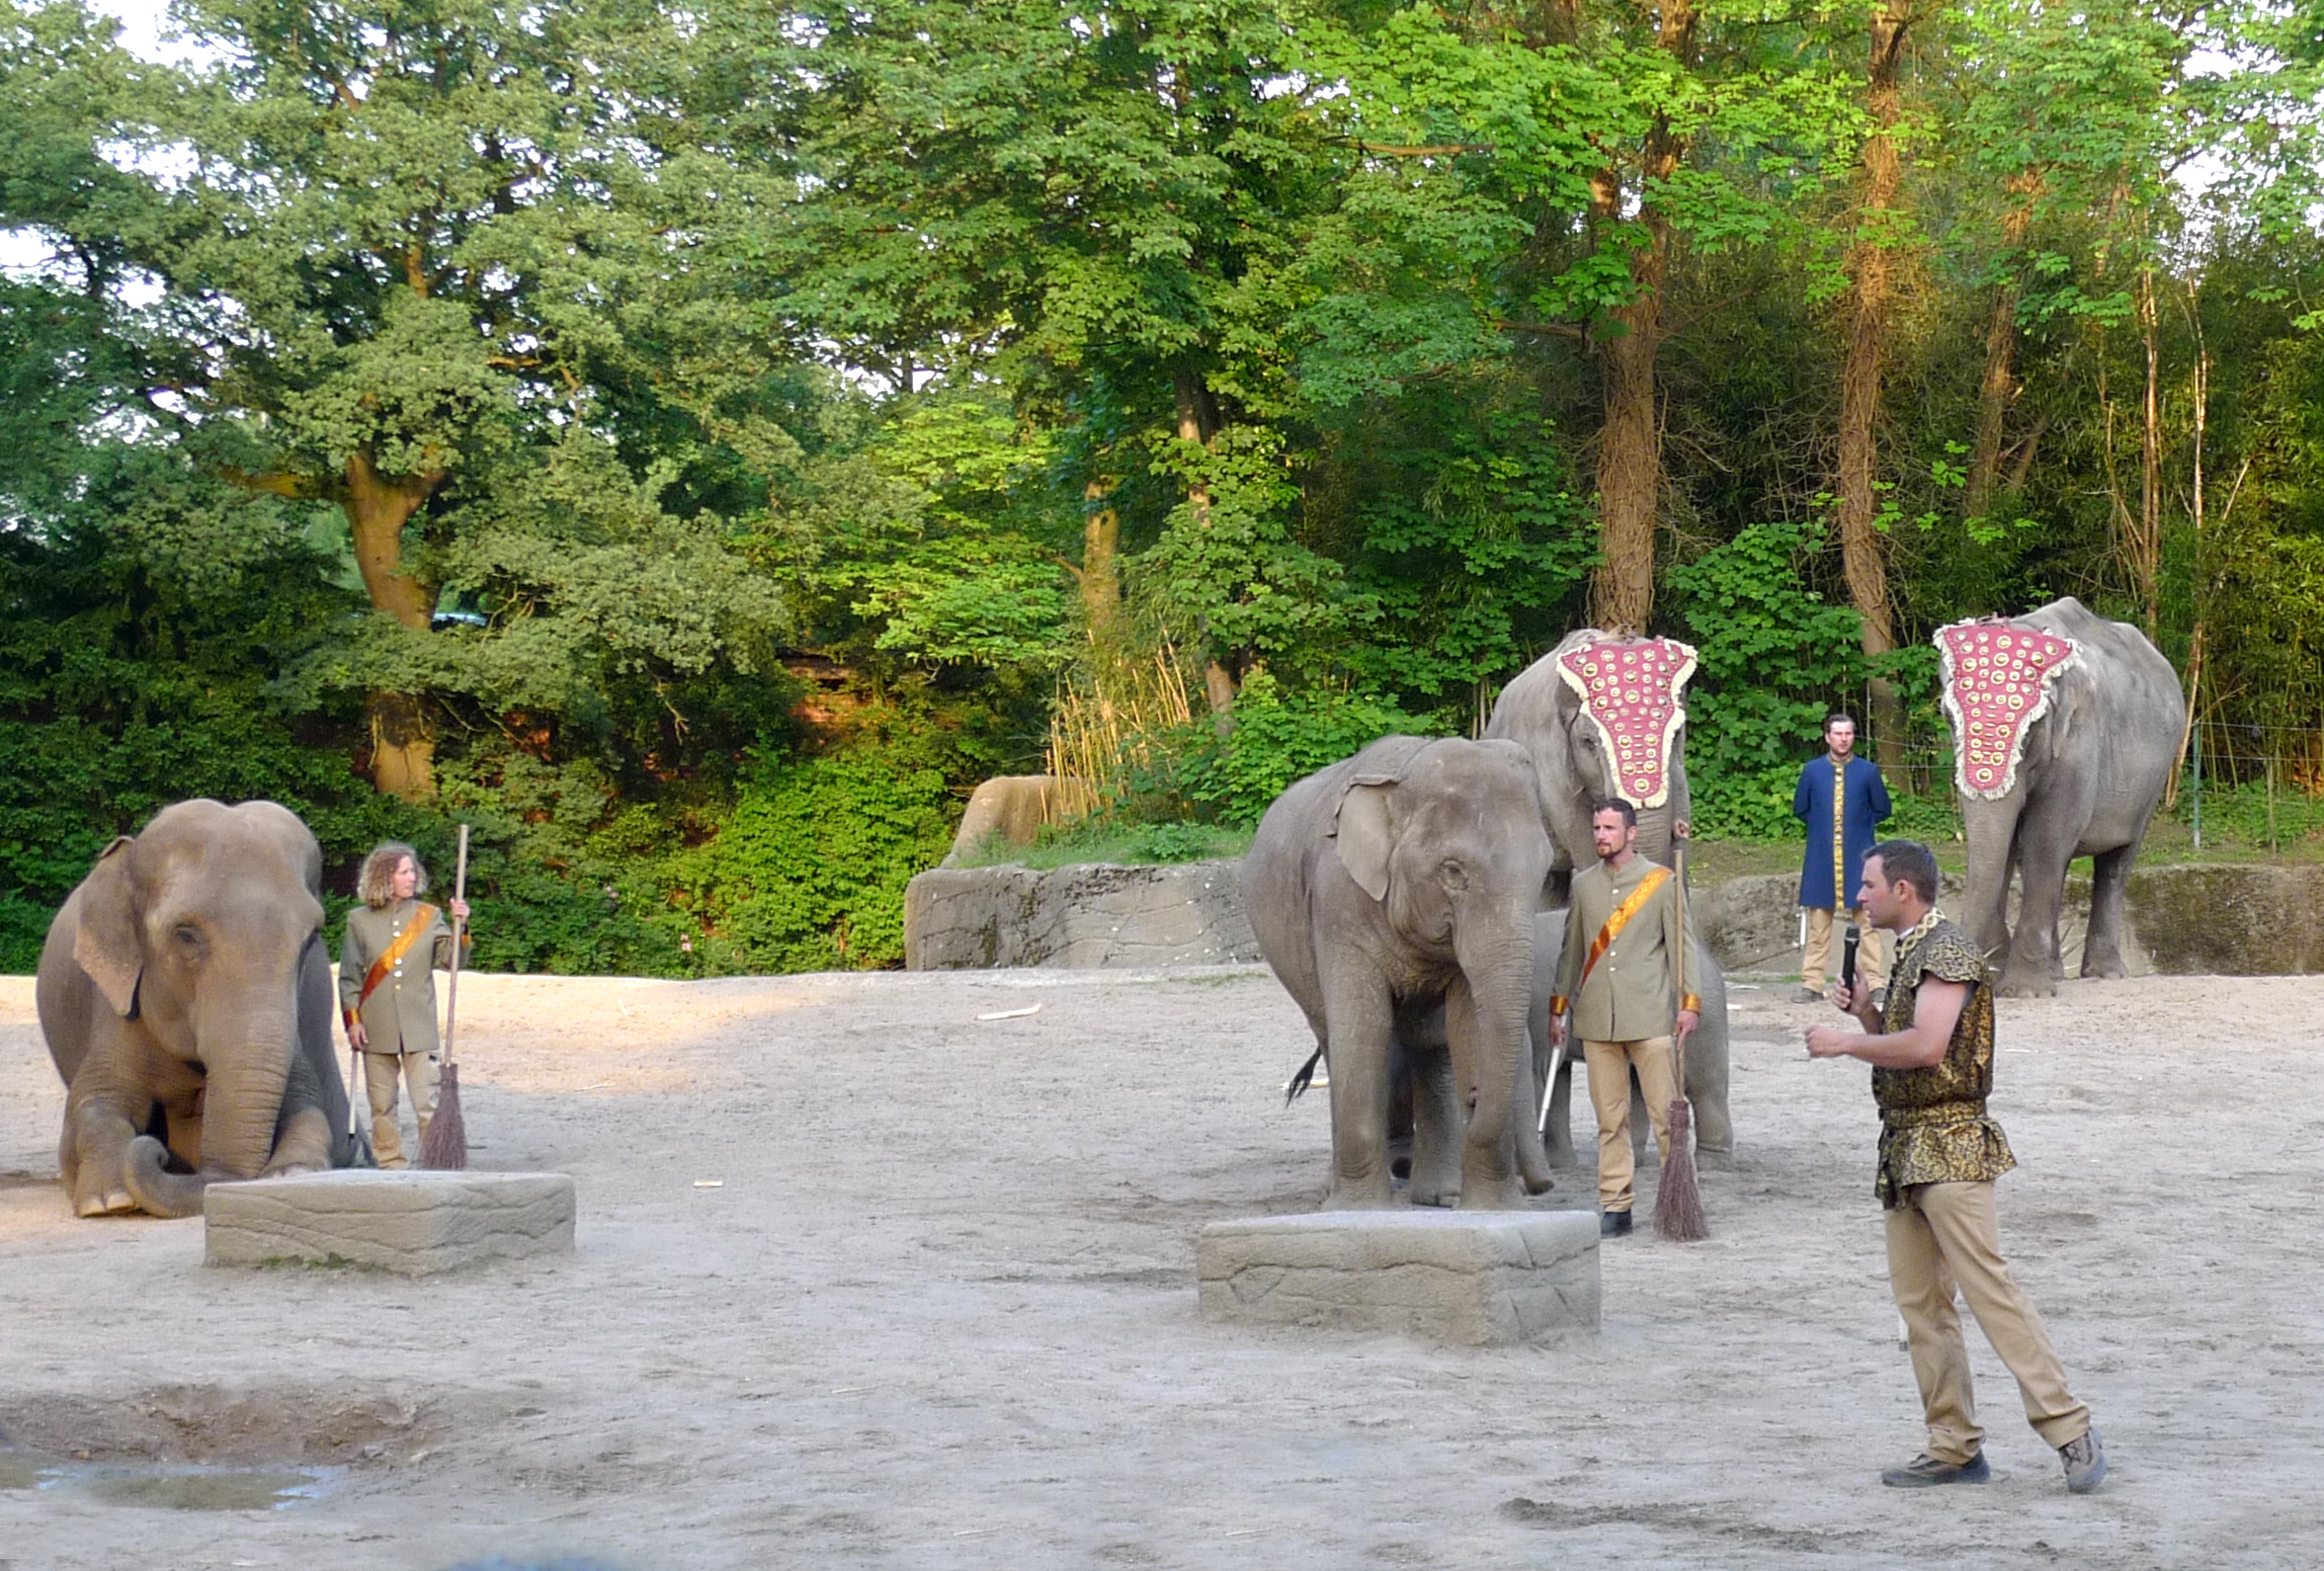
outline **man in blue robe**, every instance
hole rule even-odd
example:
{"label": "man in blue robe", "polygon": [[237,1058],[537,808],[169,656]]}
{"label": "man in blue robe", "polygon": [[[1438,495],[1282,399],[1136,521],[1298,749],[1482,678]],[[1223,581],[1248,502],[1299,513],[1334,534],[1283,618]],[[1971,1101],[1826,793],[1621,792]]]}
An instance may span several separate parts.
{"label": "man in blue robe", "polygon": [[1830,975],[1836,911],[1860,927],[1857,997],[1865,998],[1884,983],[1887,969],[1886,935],[1865,924],[1850,902],[1861,883],[1863,860],[1875,842],[1877,826],[1891,816],[1891,802],[1876,764],[1854,755],[1857,727],[1850,714],[1834,711],[1824,723],[1825,756],[1805,764],[1794,794],[1793,813],[1807,827],[1806,845],[1798,900],[1807,917],[1799,1002],[1823,1001]]}

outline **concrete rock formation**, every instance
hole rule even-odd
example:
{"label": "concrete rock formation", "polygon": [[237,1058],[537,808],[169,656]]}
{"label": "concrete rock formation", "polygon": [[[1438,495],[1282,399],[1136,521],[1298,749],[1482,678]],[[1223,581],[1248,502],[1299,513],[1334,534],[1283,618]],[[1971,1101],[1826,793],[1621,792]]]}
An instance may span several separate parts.
{"label": "concrete rock formation", "polygon": [[1244,910],[1238,863],[1206,862],[1169,866],[1079,865],[1041,873],[1019,866],[926,871],[910,881],[905,902],[906,966],[911,970],[1019,966],[1113,967],[1256,961],[1260,954]]}
{"label": "concrete rock formation", "polygon": [[[1134,967],[1158,964],[1253,962],[1260,957],[1243,909],[1238,863],[1216,862],[1163,867],[1075,866],[1041,874],[1018,866],[928,872],[914,879],[906,900],[907,966],[916,969],[1038,966]],[[2122,950],[2131,974],[2306,974],[2324,971],[2324,866],[2183,865],[2139,867],[2130,875]],[[1797,970],[1795,873],[1746,875],[1696,887],[1689,911],[1720,964],[1732,970]],[[2067,883],[2061,939],[2067,971],[2076,969],[2090,894],[2086,875]],[[1948,912],[1959,909],[1961,880],[1948,872],[1940,898]]]}
{"label": "concrete rock formation", "polygon": [[564,1174],[352,1170],[213,1186],[206,1193],[207,1258],[211,1265],[256,1266],[278,1261],[344,1262],[409,1275],[430,1275],[488,1261],[570,1255],[574,1246],[575,1193],[572,1179]]}
{"label": "concrete rock formation", "polygon": [[990,778],[974,788],[950,851],[941,867],[954,868],[988,842],[995,840],[1011,848],[1034,846],[1042,827],[1083,817],[1094,803],[1087,785],[1073,779],[1040,775]]}
{"label": "concrete rock formation", "polygon": [[1597,1217],[1594,1212],[1481,1212],[1417,1209],[1326,1212],[1253,1218],[1205,1225],[1198,1244],[1198,1275],[1203,1315],[1214,1320],[1319,1326],[1362,1332],[1397,1332],[1461,1346],[1514,1345],[1599,1330],[1601,1298]]}

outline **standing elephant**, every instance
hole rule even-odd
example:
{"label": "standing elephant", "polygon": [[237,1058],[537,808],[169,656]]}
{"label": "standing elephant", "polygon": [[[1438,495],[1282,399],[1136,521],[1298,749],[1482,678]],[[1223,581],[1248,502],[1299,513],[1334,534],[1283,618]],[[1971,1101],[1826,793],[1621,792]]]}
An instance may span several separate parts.
{"label": "standing elephant", "polygon": [[348,1108],[332,1045],[333,997],[321,933],[321,850],[297,816],[276,803],[194,800],[163,808],[137,837],[117,839],[53,919],[36,979],[39,1019],[68,1095],[59,1156],[63,1181],[78,1215],[140,1209],[165,1217],[196,1214],[208,1184],[354,1164],[361,1148],[348,1131]]}
{"label": "standing elephant", "polygon": [[1505,1206],[1517,1203],[1521,1086],[1536,906],[1551,855],[1529,760],[1510,743],[1390,736],[1289,787],[1266,812],[1243,867],[1253,933],[1275,972],[1305,1014],[1329,1066],[1334,1167],[1325,1208],[1377,1208],[1390,1203],[1389,1123],[1396,1083],[1407,1061],[1415,1083],[1411,1198],[1416,1203]]}
{"label": "standing elephant", "polygon": [[[2177,675],[2167,659],[2131,624],[2100,618],[2069,596],[2012,620],[1958,622],[1938,630],[1945,707],[1954,731],[1956,778],[1967,847],[1966,926],[1990,958],[2003,957],[2000,992],[2020,996],[2052,994],[2062,969],[2058,926],[2068,866],[2078,856],[2093,858],[2092,903],[2081,970],[2084,976],[2124,977],[2120,941],[2128,873],[2177,763],[2187,713]],[[2023,891],[2014,943],[2006,918],[2012,874],[2023,873]]]}
{"label": "standing elephant", "polygon": [[[1689,822],[1691,799],[1685,768],[1684,689],[1694,670],[1694,650],[1673,640],[1621,637],[1586,627],[1569,635],[1507,685],[1490,714],[1485,735],[1517,742],[1532,760],[1546,823],[1555,848],[1554,868],[1562,872],[1597,861],[1590,828],[1593,801],[1620,795],[1638,811],[1637,852],[1669,866],[1676,826]],[[1733,1161],[1733,1128],[1729,1107],[1729,1038],[1723,973],[1697,930],[1689,935],[1702,1003],[1701,1025],[1686,1042],[1685,1089],[1692,1106],[1698,1147],[1706,1165],[1723,1166]],[[1548,947],[1536,946],[1532,1078],[1536,1089],[1548,1066],[1547,1005],[1563,936],[1563,878],[1547,891],[1554,907],[1538,927]],[[1574,1159],[1570,1131],[1570,1059],[1559,1068],[1546,1132],[1548,1161],[1565,1166]],[[1641,1143],[1649,1125],[1642,1105],[1634,1104],[1630,1126]]]}

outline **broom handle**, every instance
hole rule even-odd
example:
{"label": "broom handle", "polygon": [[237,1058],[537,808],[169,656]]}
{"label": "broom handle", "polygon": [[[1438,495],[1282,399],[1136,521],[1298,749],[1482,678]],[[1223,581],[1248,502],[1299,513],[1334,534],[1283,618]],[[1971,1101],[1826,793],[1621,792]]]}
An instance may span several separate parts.
{"label": "broom handle", "polygon": [[[454,1061],[454,1046],[456,1013],[456,999],[461,957],[461,919],[455,913],[452,925],[454,947],[448,992],[445,1038],[443,1058],[448,1065]],[[464,902],[464,884],[469,843],[469,826],[463,822],[459,827],[455,898]]]}
{"label": "broom handle", "polygon": [[[1685,836],[1675,836],[1673,844],[1678,942],[1673,957],[1673,980],[1678,1002],[1683,1007],[1686,992],[1684,985],[1688,955],[1686,868],[1688,840]],[[1673,1032],[1674,1083],[1675,1100],[1685,1101],[1684,1066],[1684,1041]]]}

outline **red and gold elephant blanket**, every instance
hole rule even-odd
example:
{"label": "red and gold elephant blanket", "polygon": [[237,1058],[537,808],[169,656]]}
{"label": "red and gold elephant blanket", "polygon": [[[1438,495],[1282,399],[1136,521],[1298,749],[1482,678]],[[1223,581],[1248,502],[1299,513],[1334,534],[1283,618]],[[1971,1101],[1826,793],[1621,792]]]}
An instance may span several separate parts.
{"label": "red and gold elephant blanket", "polygon": [[2002,620],[1973,620],[1945,625],[1933,637],[1941,656],[1943,704],[1952,729],[1956,757],[1956,784],[1964,796],[1996,799],[2011,791],[2030,727],[2048,710],[2055,677],[2078,658],[2080,648],[2073,640],[2033,625]]}
{"label": "red and gold elephant blanket", "polygon": [[1580,645],[1559,657],[1559,674],[1580,700],[1584,715],[1594,724],[1613,764],[1618,786],[1636,808],[1659,807],[1669,799],[1671,763],[1685,718],[1683,690],[1696,669],[1696,650],[1668,638],[1634,639],[1605,638]]}

